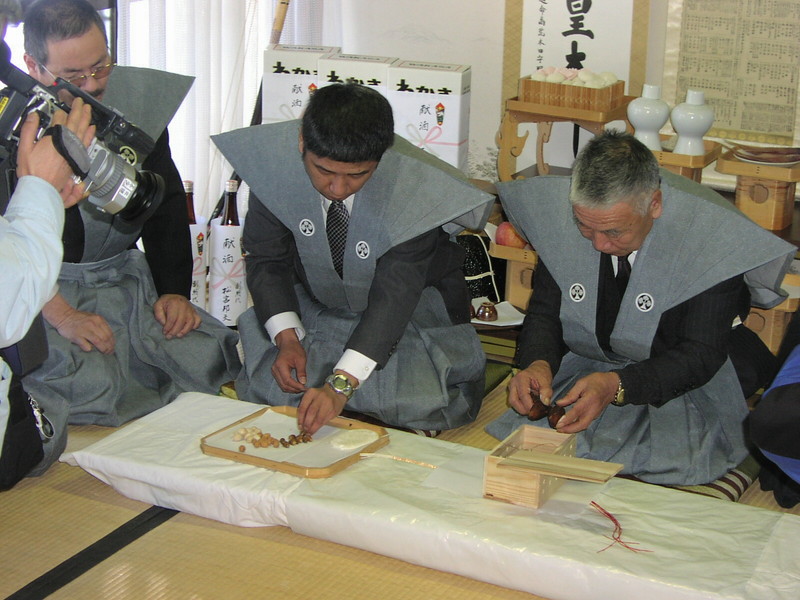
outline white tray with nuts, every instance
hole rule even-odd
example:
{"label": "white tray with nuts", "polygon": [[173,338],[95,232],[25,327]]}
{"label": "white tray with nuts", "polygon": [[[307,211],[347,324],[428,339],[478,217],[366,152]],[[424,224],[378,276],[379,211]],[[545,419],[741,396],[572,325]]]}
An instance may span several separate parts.
{"label": "white tray with nuts", "polygon": [[361,453],[371,453],[389,443],[388,431],[381,427],[342,417],[335,418],[311,436],[297,430],[296,407],[266,407],[201,439],[201,449],[206,454],[308,478],[327,478],[359,460]]}

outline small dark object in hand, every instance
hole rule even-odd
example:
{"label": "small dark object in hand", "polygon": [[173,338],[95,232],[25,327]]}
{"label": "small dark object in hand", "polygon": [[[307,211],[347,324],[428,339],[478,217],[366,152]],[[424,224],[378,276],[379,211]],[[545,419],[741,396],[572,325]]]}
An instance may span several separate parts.
{"label": "small dark object in hand", "polygon": [[532,421],[536,421],[547,416],[551,428],[555,429],[558,422],[565,413],[565,409],[555,403],[547,404],[544,403],[535,395],[533,404],[528,414],[528,418]]}
{"label": "small dark object in hand", "polygon": [[543,418],[549,414],[550,407],[541,402],[538,398],[536,398],[528,414],[528,418],[533,421]]}
{"label": "small dark object in hand", "polygon": [[548,421],[552,429],[556,429],[557,424],[561,418],[565,413],[565,409],[557,404],[553,403],[549,407]]}

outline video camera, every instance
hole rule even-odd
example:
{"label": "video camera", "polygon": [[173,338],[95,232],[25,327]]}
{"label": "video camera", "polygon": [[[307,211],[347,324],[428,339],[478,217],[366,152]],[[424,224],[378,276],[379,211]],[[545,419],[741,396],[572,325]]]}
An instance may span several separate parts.
{"label": "video camera", "polygon": [[126,221],[143,221],[153,213],[163,199],[165,185],[162,176],[148,171],[137,171],[133,166],[153,150],[155,143],[151,137],[125,119],[123,115],[114,109],[106,106],[76,86],[58,77],[55,85],[48,88],[10,63],[11,51],[4,41],[0,45],[0,79],[7,87],[0,92],[0,159],[4,160],[15,153],[19,143],[20,128],[30,112],[35,110],[39,115],[38,140],[48,127],[56,109],[70,111],[69,106],[59,100],[56,93],[63,89],[92,107],[92,122],[96,127],[96,138],[88,149],[90,160],[89,174],[84,178],[90,201],[103,211],[113,215],[117,214]]}

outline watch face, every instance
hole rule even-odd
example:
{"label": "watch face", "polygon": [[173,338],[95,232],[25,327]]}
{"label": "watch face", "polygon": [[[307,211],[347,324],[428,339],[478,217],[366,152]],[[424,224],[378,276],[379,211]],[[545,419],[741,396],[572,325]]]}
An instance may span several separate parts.
{"label": "watch face", "polygon": [[335,392],[343,394],[349,398],[354,391],[348,379],[344,375],[336,374],[328,377],[326,381],[333,389]]}
{"label": "watch face", "polygon": [[620,389],[617,393],[615,397],[613,402],[617,405],[621,405],[624,404],[625,396],[625,391],[624,389]]}

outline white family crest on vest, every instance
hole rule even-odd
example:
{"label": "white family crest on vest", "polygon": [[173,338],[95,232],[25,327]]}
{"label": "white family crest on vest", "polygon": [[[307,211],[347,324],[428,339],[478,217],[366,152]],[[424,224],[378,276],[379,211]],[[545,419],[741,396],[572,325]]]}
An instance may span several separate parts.
{"label": "white family crest on vest", "polygon": [[370,253],[370,249],[369,244],[363,240],[356,243],[355,248],[356,254],[359,258],[363,260],[369,257]]}
{"label": "white family crest on vest", "polygon": [[310,219],[304,218],[299,223],[298,229],[303,235],[307,237],[312,236],[315,232],[315,228],[314,223]]}
{"label": "white family crest on vest", "polygon": [[639,311],[644,312],[648,312],[652,310],[654,306],[655,302],[653,296],[647,292],[639,294],[636,298],[636,307]]}
{"label": "white family crest on vest", "polygon": [[580,302],[584,300],[586,296],[586,288],[580,283],[575,283],[570,286],[569,291],[569,295],[570,299],[574,302]]}

